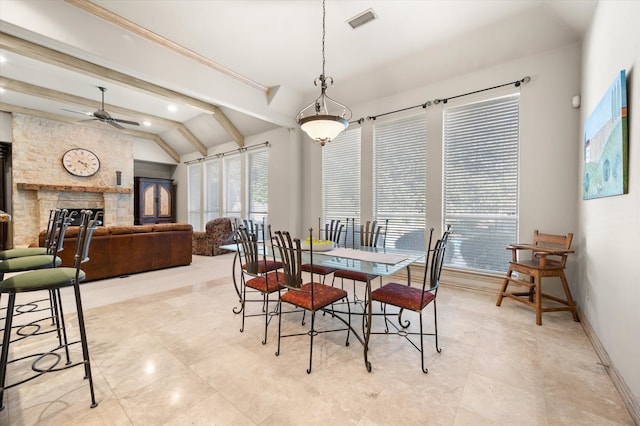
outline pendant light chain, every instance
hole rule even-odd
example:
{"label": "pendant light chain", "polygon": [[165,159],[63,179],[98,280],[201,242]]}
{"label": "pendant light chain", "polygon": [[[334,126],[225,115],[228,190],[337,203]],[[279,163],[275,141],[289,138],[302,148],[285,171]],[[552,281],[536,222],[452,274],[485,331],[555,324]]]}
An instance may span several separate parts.
{"label": "pendant light chain", "polygon": [[322,75],[324,78],[325,74],[325,47],[326,25],[326,9],[325,0],[323,0],[323,10],[322,31]]}

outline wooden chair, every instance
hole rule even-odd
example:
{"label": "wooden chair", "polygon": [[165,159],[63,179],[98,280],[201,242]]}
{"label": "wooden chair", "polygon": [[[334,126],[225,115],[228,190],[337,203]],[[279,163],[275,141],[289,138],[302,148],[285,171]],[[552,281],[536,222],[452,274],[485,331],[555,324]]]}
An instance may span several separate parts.
{"label": "wooden chair", "polygon": [[[337,313],[331,314],[331,319],[337,319],[346,324],[345,328],[317,330],[315,321],[317,311],[323,311],[330,305],[348,297],[347,291],[313,281],[313,272],[310,281],[303,284],[302,275],[302,251],[299,239],[292,239],[288,232],[277,231],[274,236],[273,245],[279,252],[283,265],[283,274],[279,274],[283,279],[282,283],[288,290],[281,295],[279,304],[278,341],[276,356],[279,356],[281,339],[287,337],[308,335],[310,339],[310,353],[307,373],[311,373],[314,336],[320,333],[347,331],[346,346],[349,346],[349,338],[351,327],[350,318],[350,309],[348,313],[348,320],[346,321]],[[300,333],[282,334],[282,317],[283,313],[299,312],[300,308],[311,313],[311,323],[309,331]],[[283,312],[283,302],[295,306],[295,310]],[[311,240],[309,253],[310,259],[310,264],[313,264],[313,244]],[[312,228],[309,232],[312,238]]]}
{"label": "wooden chair", "polygon": [[[564,271],[568,254],[573,253],[570,247],[572,242],[573,234],[561,235],[544,234],[535,229],[532,244],[513,244],[506,248],[512,251],[512,260],[509,264],[509,268],[497,300],[496,305],[500,306],[504,297],[513,299],[532,307],[536,309],[536,325],[542,325],[542,312],[570,311],[575,321],[579,321],[577,312]],[[542,287],[542,278],[559,277],[565,294],[565,300],[543,292]],[[527,292],[507,292],[509,284],[527,287]],[[543,298],[549,299],[561,305],[543,307],[542,302]],[[526,259],[519,258],[519,251],[531,251],[531,257]],[[529,276],[528,280],[512,275],[515,273]]]}
{"label": "wooden chair", "polygon": [[[385,331],[370,334],[384,334],[389,333],[389,324],[394,327],[398,335],[402,336],[415,348],[421,353],[421,367],[424,374],[429,370],[425,367],[424,354],[424,335],[435,335],[436,352],[441,353],[438,341],[436,300],[441,272],[444,261],[445,252],[449,236],[451,231],[448,227],[442,236],[428,253],[422,285],[417,287],[412,287],[410,282],[405,284],[390,282],[373,291],[371,295],[373,301],[377,301],[383,303],[383,314],[385,322]],[[425,333],[423,325],[423,311],[429,304],[433,304],[434,318],[434,333]],[[419,333],[409,331],[410,321],[402,321],[402,315],[405,310],[416,312],[419,316]],[[399,308],[397,315],[397,324],[388,319],[387,314],[388,305]],[[412,335],[420,335],[419,345],[412,340]],[[433,228],[431,228],[428,246],[430,247],[433,232]]]}
{"label": "wooden chair", "polygon": [[[325,223],[324,230],[324,234],[323,236],[321,217],[317,220],[319,225],[318,232],[318,240],[329,240],[334,242],[336,246],[340,246],[343,232],[344,230],[344,224],[340,224],[340,220],[333,219],[329,222]],[[338,269],[327,266],[320,265],[302,264],[302,271],[318,275],[322,277],[322,282],[324,285],[327,276],[335,272]]]}

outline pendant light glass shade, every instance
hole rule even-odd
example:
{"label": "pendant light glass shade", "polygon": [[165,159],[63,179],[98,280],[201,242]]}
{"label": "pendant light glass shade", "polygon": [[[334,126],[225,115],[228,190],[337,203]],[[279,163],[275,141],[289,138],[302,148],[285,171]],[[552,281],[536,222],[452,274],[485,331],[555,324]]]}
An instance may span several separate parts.
{"label": "pendant light glass shade", "polygon": [[333,85],[333,81],[332,77],[326,77],[324,72],[325,64],[325,20],[326,16],[325,1],[323,0],[323,23],[322,46],[322,73],[314,82],[315,86],[320,86],[321,90],[320,96],[313,102],[298,113],[296,120],[301,129],[310,137],[318,142],[323,146],[335,138],[342,132],[348,128],[352,113],[349,108],[326,95],[326,90],[328,85]]}

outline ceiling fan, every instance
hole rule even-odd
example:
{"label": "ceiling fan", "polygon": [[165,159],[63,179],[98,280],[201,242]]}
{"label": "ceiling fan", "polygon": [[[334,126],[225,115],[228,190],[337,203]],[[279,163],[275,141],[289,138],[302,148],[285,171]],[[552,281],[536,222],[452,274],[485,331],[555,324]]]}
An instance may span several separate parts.
{"label": "ceiling fan", "polygon": [[107,89],[104,87],[98,87],[102,94],[101,108],[93,113],[89,112],[82,112],[65,109],[62,110],[91,116],[93,118],[85,120],[81,120],[82,122],[87,121],[91,121],[98,120],[104,123],[107,123],[115,127],[121,129],[125,128],[118,123],[140,126],[138,122],[115,118],[105,111],[104,102],[104,94]]}

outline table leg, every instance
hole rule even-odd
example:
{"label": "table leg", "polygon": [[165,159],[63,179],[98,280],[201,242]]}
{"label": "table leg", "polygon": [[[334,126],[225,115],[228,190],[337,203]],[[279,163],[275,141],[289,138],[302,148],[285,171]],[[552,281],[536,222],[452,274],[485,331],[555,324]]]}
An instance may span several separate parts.
{"label": "table leg", "polygon": [[366,319],[366,327],[364,339],[364,358],[365,366],[368,372],[371,372],[372,368],[370,361],[368,359],[368,347],[371,331],[372,310],[371,289],[371,280],[367,278],[366,289],[366,301],[365,305],[366,313],[365,317]]}
{"label": "table leg", "polygon": [[239,256],[238,252],[236,252],[234,256],[234,257],[232,265],[232,276],[234,287],[239,299],[240,307],[234,307],[232,311],[236,314],[237,314],[241,313],[244,308],[244,304],[243,302],[241,290],[239,287],[237,282],[235,273],[237,260]]}

